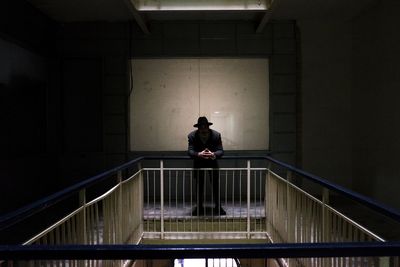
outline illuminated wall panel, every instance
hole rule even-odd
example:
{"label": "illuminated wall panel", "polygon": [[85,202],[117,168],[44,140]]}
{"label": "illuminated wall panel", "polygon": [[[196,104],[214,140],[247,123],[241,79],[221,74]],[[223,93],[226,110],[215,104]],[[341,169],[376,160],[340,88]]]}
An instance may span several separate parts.
{"label": "illuminated wall panel", "polygon": [[133,60],[133,91],[130,98],[130,138],[132,151],[175,151],[187,149],[187,134],[194,129],[193,125],[199,116],[207,116],[214,124],[212,128],[221,132],[225,150],[268,150],[269,136],[269,92],[268,59],[137,59]]}

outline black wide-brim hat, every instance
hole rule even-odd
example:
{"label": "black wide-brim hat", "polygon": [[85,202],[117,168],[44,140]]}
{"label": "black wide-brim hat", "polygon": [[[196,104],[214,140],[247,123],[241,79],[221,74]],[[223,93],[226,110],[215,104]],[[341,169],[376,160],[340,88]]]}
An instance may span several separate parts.
{"label": "black wide-brim hat", "polygon": [[194,127],[198,127],[203,125],[207,125],[209,126],[214,124],[210,122],[209,122],[207,118],[205,117],[199,117],[197,123],[192,126]]}

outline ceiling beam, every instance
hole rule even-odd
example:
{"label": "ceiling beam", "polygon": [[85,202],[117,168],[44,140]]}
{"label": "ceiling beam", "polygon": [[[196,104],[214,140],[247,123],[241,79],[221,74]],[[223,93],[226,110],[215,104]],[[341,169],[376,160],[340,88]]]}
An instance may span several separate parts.
{"label": "ceiling beam", "polygon": [[269,21],[271,18],[273,10],[274,9],[276,8],[276,3],[280,0],[269,0],[269,4],[267,10],[264,15],[259,24],[256,30],[256,33],[261,33],[263,30],[265,26]]}
{"label": "ceiling beam", "polygon": [[141,29],[145,34],[150,34],[150,32],[148,28],[145,20],[141,15],[134,5],[132,1],[133,0],[123,0],[130,11],[132,15]]}

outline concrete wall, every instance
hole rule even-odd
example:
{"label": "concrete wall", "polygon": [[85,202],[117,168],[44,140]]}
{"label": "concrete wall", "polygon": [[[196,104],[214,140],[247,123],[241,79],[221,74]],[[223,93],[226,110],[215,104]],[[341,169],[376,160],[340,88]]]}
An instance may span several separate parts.
{"label": "concrete wall", "polygon": [[[183,57],[267,57],[271,59],[270,81],[271,85],[271,118],[271,149],[276,157],[295,165],[296,157],[296,40],[295,24],[290,21],[272,23],[266,27],[263,33],[259,34],[255,33],[256,24],[247,22],[240,23],[232,22],[221,23],[193,22],[188,23],[178,22],[154,22],[149,25],[151,34],[147,35],[143,34],[137,26],[120,23],[79,23],[65,24],[59,34],[59,53],[61,61],[75,59],[99,59],[103,65],[101,77],[102,88],[98,88],[96,95],[101,95],[103,100],[102,104],[103,124],[97,131],[103,141],[102,153],[90,155],[82,151],[86,160],[82,160],[82,166],[102,166],[106,168],[124,161],[128,147],[127,128],[127,99],[129,92],[128,62],[126,58]],[[75,158],[72,163],[79,169],[79,154],[68,158]],[[83,141],[76,138],[78,144]],[[130,44],[131,50],[127,49]]]}
{"label": "concrete wall", "polygon": [[400,7],[397,1],[385,0],[349,20],[335,20],[319,19],[298,21],[301,34],[301,53],[303,129],[302,147],[303,169],[311,172],[370,196],[400,209],[400,200],[396,191],[400,186],[400,169],[397,160],[400,149],[400,125],[399,120],[400,108],[396,103],[399,98],[399,88],[400,51],[397,44],[400,38],[398,31],[400,21],[396,13]]}
{"label": "concrete wall", "polygon": [[[229,57],[268,57],[271,61],[270,75],[271,87],[271,99],[275,104],[271,106],[271,147],[275,156],[294,165],[296,157],[296,56],[294,23],[289,21],[272,23],[260,34],[255,33],[256,24],[252,23],[204,23],[159,22],[150,24],[151,35],[144,35],[136,26],[125,23],[76,23],[57,25],[29,6],[19,2],[2,2],[8,15],[13,14],[6,23],[14,27],[14,31],[7,27],[1,28],[3,39],[0,43],[1,66],[0,78],[5,87],[15,77],[25,77],[27,81],[39,82],[44,90],[41,94],[45,100],[44,109],[45,114],[41,117],[44,122],[45,143],[34,155],[23,152],[10,163],[10,155],[3,155],[7,169],[2,176],[9,194],[2,194],[9,204],[5,205],[4,210],[12,209],[67,186],[80,180],[126,161],[129,144],[127,124],[129,84],[128,67],[128,59],[134,57],[182,57],[186,56]],[[26,165],[27,169],[19,168],[21,162]],[[2,140],[9,140],[11,136],[6,136]],[[25,94],[24,99],[29,101],[29,96]],[[30,16],[22,18],[23,13]],[[21,108],[19,115],[25,113]]]}
{"label": "concrete wall", "polygon": [[145,35],[135,28],[133,36],[132,49],[133,57],[238,57],[269,57],[270,63],[270,149],[275,157],[291,164],[296,164],[297,137],[296,120],[297,104],[296,100],[297,94],[297,75],[296,30],[294,21],[274,21],[267,25],[262,33],[256,35],[255,30],[258,24],[249,22],[156,22],[150,25],[150,35]]}
{"label": "concrete wall", "polygon": [[[145,36],[135,24],[119,23],[73,23],[63,25],[58,35],[58,53],[60,60],[60,78],[58,83],[61,88],[63,106],[64,135],[60,160],[62,177],[61,182],[66,185],[119,164],[136,155],[135,153],[128,153],[129,144],[127,123],[129,91],[128,58],[211,57],[265,57],[270,59],[270,148],[274,156],[290,164],[296,164],[297,142],[296,116],[297,108],[297,75],[296,30],[294,21],[275,22],[266,26],[263,33],[255,34],[257,24],[249,22],[153,22],[149,24],[151,34]],[[99,123],[80,132],[75,130],[80,127],[64,125],[66,121],[81,121],[76,125],[86,125],[84,117],[100,106],[101,116],[94,116]],[[81,73],[90,73],[84,69],[88,61],[102,62],[102,71],[96,75],[90,72],[93,79],[93,83],[87,82],[88,77],[83,78]],[[75,94],[79,99],[90,98],[86,106],[81,103],[68,104]],[[87,149],[88,136],[97,141],[94,149]],[[66,109],[79,105],[80,115]],[[66,62],[74,64],[74,73],[67,69]],[[186,155],[186,151],[173,152]],[[64,141],[70,137],[69,145]],[[73,136],[67,133],[70,128]],[[82,89],[73,90],[78,86]],[[68,93],[72,90],[76,93]],[[90,135],[84,134],[90,131]]]}
{"label": "concrete wall", "polygon": [[[10,210],[128,160],[129,145],[127,123],[129,86],[128,59],[134,57],[267,57],[271,60],[270,71],[270,121],[271,125],[270,146],[274,156],[288,163],[295,164],[297,147],[296,132],[296,98],[297,94],[296,49],[296,34],[294,21],[275,22],[268,24],[263,33],[255,34],[256,24],[251,22],[184,22],[156,22],[150,24],[151,35],[144,35],[137,26],[126,23],[108,23],[104,22],[59,24],[52,21],[23,1],[2,1],[0,30],[2,38],[0,42],[0,78],[4,88],[15,77],[25,76],[27,81],[38,82],[43,89],[44,105],[44,115],[40,118],[44,121],[45,143],[36,154],[24,151],[10,163],[10,155],[2,155],[8,170],[1,175],[5,190],[10,194],[1,194],[7,201],[2,210]],[[9,141],[9,135],[2,138]],[[18,114],[24,115],[22,108]],[[28,167],[20,169],[20,164]],[[30,100],[26,94],[24,100]]]}
{"label": "concrete wall", "polygon": [[64,126],[63,131],[63,140],[61,156],[61,170],[65,184],[71,184],[86,177],[90,176],[122,163],[126,160],[127,144],[126,140],[128,76],[128,25],[124,23],[78,23],[66,24],[61,27],[57,37],[58,56],[60,60],[58,85],[62,94]]}
{"label": "concrete wall", "polygon": [[351,29],[349,23],[338,20],[299,20],[298,24],[301,34],[301,66],[302,94],[301,98],[302,106],[302,168],[310,172],[345,186],[351,186],[352,170],[351,143],[351,104],[350,100],[352,84],[351,37]]}
{"label": "concrete wall", "polygon": [[11,210],[22,205],[30,202],[49,193],[54,186],[54,179],[57,175],[56,161],[54,155],[57,143],[55,138],[56,126],[50,118],[49,114],[56,114],[54,105],[50,104],[51,90],[49,86],[50,74],[49,69],[51,62],[47,57],[51,52],[51,40],[53,26],[52,22],[24,1],[10,1],[6,0],[0,2],[0,119],[1,123],[0,140],[0,213]]}
{"label": "concrete wall", "polygon": [[400,185],[400,166],[398,162],[400,150],[400,107],[398,103],[400,96],[400,78],[399,74],[400,66],[400,48],[398,44],[400,40],[400,34],[398,30],[400,25],[400,19],[398,15],[400,8],[400,2],[392,0],[382,0],[380,4],[366,11],[353,21],[353,45],[352,49],[353,59],[353,65],[352,118],[354,127],[353,132],[353,158],[354,162],[353,173],[353,187],[362,192],[400,209],[400,198],[398,192]]}

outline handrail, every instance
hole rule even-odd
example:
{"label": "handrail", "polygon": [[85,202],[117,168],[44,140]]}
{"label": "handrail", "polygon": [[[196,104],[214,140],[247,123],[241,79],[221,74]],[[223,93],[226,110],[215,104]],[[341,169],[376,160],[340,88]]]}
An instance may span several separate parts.
{"label": "handrail", "polygon": [[329,189],[337,192],[348,197],[353,200],[365,205],[374,210],[383,214],[388,217],[400,222],[400,212],[397,210],[391,207],[358,193],[341,186],[328,181],[320,177],[294,167],[285,163],[279,161],[269,156],[265,156],[264,158],[284,168],[302,176],[308,179]]}
{"label": "handrail", "polygon": [[107,171],[66,188],[49,196],[34,202],[25,206],[21,208],[6,214],[0,217],[0,231],[21,221],[47,208],[72,195],[82,189],[88,187],[101,181],[118,172],[127,168],[132,165],[137,163],[141,161],[145,157],[139,157],[119,166]]}
{"label": "handrail", "polygon": [[[116,173],[144,160],[185,160],[192,159],[188,156],[141,156],[119,166],[83,181],[69,187],[56,193],[0,217],[0,231],[25,219],[40,211],[53,205],[82,189],[97,183],[107,178],[111,175]],[[221,159],[231,160],[235,159],[256,160],[267,160],[292,172],[300,175],[307,179],[319,184],[329,189],[344,195],[378,212],[399,222],[400,222],[400,212],[397,210],[370,198],[335,184],[315,175],[309,173],[285,163],[277,160],[269,156],[225,156]]]}
{"label": "handrail", "polygon": [[194,258],[307,258],[340,257],[381,257],[400,256],[400,242],[365,242],[347,243],[302,243],[274,244],[213,244],[191,245],[57,245],[53,246],[41,245],[35,245],[25,246],[21,245],[5,246],[0,246],[0,259],[5,260],[47,260],[90,259],[105,259],[109,260],[124,259],[159,259]]}

